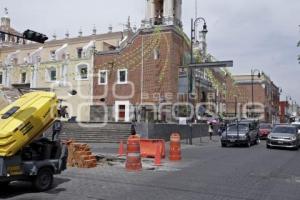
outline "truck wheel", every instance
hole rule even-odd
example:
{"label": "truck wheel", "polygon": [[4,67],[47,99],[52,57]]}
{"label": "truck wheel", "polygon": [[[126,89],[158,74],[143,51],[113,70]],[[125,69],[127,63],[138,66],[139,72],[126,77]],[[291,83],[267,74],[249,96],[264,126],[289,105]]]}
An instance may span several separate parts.
{"label": "truck wheel", "polygon": [[47,168],[44,168],[40,169],[37,175],[34,179],[33,181],[33,185],[36,190],[40,192],[48,190],[51,188],[53,181],[53,173],[51,169]]}

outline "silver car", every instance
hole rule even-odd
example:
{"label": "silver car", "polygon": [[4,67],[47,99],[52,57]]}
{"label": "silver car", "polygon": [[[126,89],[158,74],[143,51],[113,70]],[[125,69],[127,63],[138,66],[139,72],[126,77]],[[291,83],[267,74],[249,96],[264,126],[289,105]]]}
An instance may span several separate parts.
{"label": "silver car", "polygon": [[289,125],[279,125],[275,126],[269,135],[268,135],[266,147],[268,148],[277,147],[282,147],[289,148],[297,150],[299,149],[300,141],[300,135],[297,128],[295,126]]}
{"label": "silver car", "polygon": [[232,124],[228,125],[227,129],[222,133],[221,138],[221,143],[222,147],[226,147],[231,144],[240,145],[245,145],[249,148],[252,144],[256,144],[260,143],[260,140],[258,135],[258,131],[256,127],[253,123],[249,122],[239,122]]}

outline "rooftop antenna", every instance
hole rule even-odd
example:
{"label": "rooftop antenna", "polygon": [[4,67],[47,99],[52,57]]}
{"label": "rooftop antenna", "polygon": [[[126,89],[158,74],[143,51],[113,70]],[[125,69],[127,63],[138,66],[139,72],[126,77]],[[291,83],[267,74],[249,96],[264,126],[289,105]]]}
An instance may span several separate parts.
{"label": "rooftop antenna", "polygon": [[5,7],[4,9],[4,13],[7,18],[8,15],[8,8]]}

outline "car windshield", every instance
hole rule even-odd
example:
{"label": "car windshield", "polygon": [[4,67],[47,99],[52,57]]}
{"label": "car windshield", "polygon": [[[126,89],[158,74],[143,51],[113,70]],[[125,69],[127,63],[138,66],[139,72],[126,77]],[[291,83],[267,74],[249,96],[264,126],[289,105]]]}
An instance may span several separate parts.
{"label": "car windshield", "polygon": [[[238,127],[239,127],[238,130],[241,131],[247,131],[248,129],[248,125],[246,124],[239,124]],[[228,129],[226,130],[231,131],[237,131],[237,125],[235,124],[233,125],[229,125]]]}
{"label": "car windshield", "polygon": [[272,133],[281,133],[292,134],[296,134],[297,132],[296,127],[290,127],[282,126],[279,126],[275,127],[272,131]]}
{"label": "car windshield", "polygon": [[293,124],[293,126],[297,128],[299,131],[300,129],[300,124]]}
{"label": "car windshield", "polygon": [[260,124],[259,127],[261,129],[271,129],[272,128],[270,124]]}

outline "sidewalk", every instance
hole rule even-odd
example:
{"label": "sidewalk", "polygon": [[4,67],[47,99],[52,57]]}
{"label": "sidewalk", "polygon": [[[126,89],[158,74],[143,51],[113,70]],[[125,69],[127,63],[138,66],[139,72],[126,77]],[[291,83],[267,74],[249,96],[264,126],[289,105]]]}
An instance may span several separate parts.
{"label": "sidewalk", "polygon": [[[92,143],[88,145],[91,147],[93,153],[96,154],[118,154],[119,144],[113,143]],[[214,146],[221,141],[219,136],[213,136],[212,141],[211,139],[210,141],[208,136],[205,137],[197,138],[193,138],[193,142],[192,146],[196,147],[199,146],[203,147],[204,146]],[[181,144],[183,147],[187,146],[191,146],[186,142],[189,142],[185,139],[183,140],[181,140]],[[169,143],[170,142],[166,142],[166,149],[168,149]],[[124,151],[126,147],[126,141],[124,141]]]}
{"label": "sidewalk", "polygon": [[[193,138],[192,141],[192,145],[200,146],[204,146],[212,144],[219,143],[220,141],[220,136],[213,136],[211,141],[209,138],[209,136],[204,136],[206,137],[197,138]],[[185,139],[181,141],[181,144],[184,144],[189,145],[188,140]]]}

